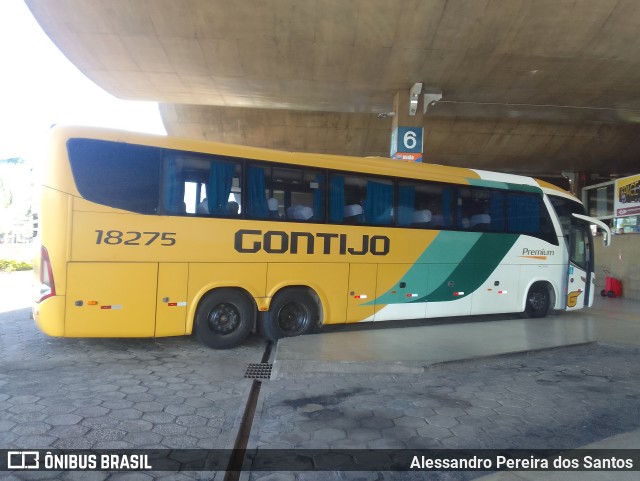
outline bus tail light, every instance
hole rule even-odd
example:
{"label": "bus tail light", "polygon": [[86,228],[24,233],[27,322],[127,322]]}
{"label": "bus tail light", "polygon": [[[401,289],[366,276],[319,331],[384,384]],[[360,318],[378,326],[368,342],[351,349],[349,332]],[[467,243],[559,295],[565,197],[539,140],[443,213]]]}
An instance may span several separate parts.
{"label": "bus tail light", "polygon": [[40,297],[37,302],[39,303],[48,298],[56,295],[55,286],[51,265],[48,253],[45,247],[43,245],[41,248],[40,273],[40,286],[39,293]]}

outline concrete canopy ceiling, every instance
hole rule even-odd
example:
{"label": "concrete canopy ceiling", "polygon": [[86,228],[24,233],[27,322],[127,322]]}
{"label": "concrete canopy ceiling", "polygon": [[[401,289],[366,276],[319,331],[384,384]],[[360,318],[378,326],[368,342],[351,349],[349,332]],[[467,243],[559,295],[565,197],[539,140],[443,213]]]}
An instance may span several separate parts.
{"label": "concrete canopy ceiling", "polygon": [[388,156],[391,120],[377,117],[392,110],[394,94],[418,82],[443,91],[443,99],[425,114],[425,160],[436,163],[537,174],[577,171],[624,174],[640,172],[640,1],[627,0],[129,0],[25,0],[37,20],[63,53],[89,78],[118,98],[158,101],[168,133],[280,149],[365,156]]}

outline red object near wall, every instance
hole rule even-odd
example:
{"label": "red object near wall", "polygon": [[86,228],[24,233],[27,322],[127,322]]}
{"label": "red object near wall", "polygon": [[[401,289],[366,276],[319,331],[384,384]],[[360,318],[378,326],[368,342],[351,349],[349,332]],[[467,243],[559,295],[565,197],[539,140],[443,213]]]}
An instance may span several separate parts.
{"label": "red object near wall", "polygon": [[601,292],[601,296],[613,298],[622,296],[622,282],[618,279],[611,276],[609,270],[604,270],[605,274],[605,287]]}

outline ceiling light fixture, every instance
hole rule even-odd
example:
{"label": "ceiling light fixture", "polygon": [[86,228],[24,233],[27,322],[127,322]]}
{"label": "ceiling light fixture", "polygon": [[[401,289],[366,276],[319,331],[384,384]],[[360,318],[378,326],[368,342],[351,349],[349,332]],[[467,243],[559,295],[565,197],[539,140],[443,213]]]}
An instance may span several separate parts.
{"label": "ceiling light fixture", "polygon": [[410,90],[409,103],[409,115],[414,116],[417,112],[420,93],[422,92],[422,88],[423,84],[421,83],[415,83]]}

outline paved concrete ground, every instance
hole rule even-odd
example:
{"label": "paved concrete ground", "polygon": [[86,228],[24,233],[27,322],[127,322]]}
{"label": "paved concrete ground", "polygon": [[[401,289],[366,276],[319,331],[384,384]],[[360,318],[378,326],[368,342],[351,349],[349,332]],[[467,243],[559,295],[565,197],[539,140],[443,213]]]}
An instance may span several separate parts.
{"label": "paved concrete ground", "polygon": [[[262,386],[261,402],[251,444],[260,448],[390,448],[431,449],[445,448],[500,449],[518,448],[529,449],[576,448],[610,436],[640,428],[640,348],[593,344],[574,347],[440,365],[420,374],[313,374],[292,379],[266,381]],[[349,479],[419,479],[415,473],[360,473],[362,477]],[[429,479],[471,479],[483,474],[469,471],[453,478],[451,473],[430,473]],[[327,473],[307,474],[297,479],[345,480],[343,475]],[[251,473],[252,480],[270,479],[267,473]]]}
{"label": "paved concrete ground", "polygon": [[[640,437],[623,437],[640,427],[640,348],[621,341],[634,343],[640,321],[638,304],[607,300],[585,314],[563,314],[568,320],[586,314],[596,321],[608,316],[605,330],[598,321],[591,326],[607,342],[443,364],[415,373],[372,373],[310,372],[262,382],[248,448],[539,448],[571,448],[610,438],[613,447],[640,447]],[[203,348],[190,338],[118,340],[50,338],[39,332],[29,317],[28,308],[4,312],[0,308],[0,448],[113,448],[118,447],[231,448],[252,382],[243,378],[247,364],[260,362],[265,343],[253,338],[240,348],[223,352]],[[472,479],[486,472],[448,473],[304,472],[294,473],[246,472],[241,478],[265,481],[286,480]],[[222,479],[222,473],[53,473],[5,474],[6,479],[143,479]],[[618,479],[619,472],[609,478],[600,473],[592,479]],[[545,479],[561,479],[566,473],[557,473]]]}
{"label": "paved concrete ground", "polygon": [[[350,331],[279,341],[274,370],[279,377],[264,383],[250,445],[261,448],[394,448],[425,449],[453,448],[484,449],[559,449],[576,448],[640,428],[640,303],[623,299],[598,299],[595,307],[586,311],[557,314],[543,320],[523,321],[504,316],[484,316],[481,323]],[[360,473],[311,473],[283,479],[421,479],[425,473]],[[614,437],[608,448],[640,448],[640,430],[632,438]],[[471,479],[483,475],[479,472],[458,473],[429,473],[428,479]],[[498,356],[487,356],[509,352],[509,348],[527,350],[562,345],[566,343],[584,343],[576,346]],[[616,479],[624,473],[579,473],[582,479]],[[251,480],[269,480],[269,473],[251,473]],[[559,479],[571,473],[557,473],[544,479]],[[381,350],[379,359],[368,346]],[[468,361],[444,363],[457,357]],[[508,474],[498,479],[510,479]]]}
{"label": "paved concrete ground", "polygon": [[523,319],[517,314],[461,317],[412,321],[369,323],[332,327],[321,335],[282,339],[278,343],[273,370],[273,378],[299,377],[301,373],[420,373],[430,366],[439,363],[588,343],[597,341],[640,346],[640,302],[623,299],[604,299],[598,296],[593,308],[571,312],[553,313],[543,319]]}
{"label": "paved concrete ground", "polygon": [[[30,310],[23,309],[0,312],[0,448],[114,449],[119,448],[232,448],[252,380],[242,378],[248,363],[260,362],[266,342],[253,338],[235,350],[217,351],[203,347],[190,337],[151,339],[65,339],[48,337],[40,332],[30,318]],[[35,479],[106,479],[109,473],[42,473],[0,473],[0,478]],[[24,291],[28,282],[24,273],[0,274],[4,287],[20,285]],[[107,479],[153,479],[142,473],[113,474]],[[192,473],[176,478],[176,473],[157,473],[157,479],[200,479]],[[212,479],[215,472],[205,478]]]}
{"label": "paved concrete ground", "polygon": [[279,341],[273,369],[273,378],[299,377],[301,373],[421,373],[435,364],[514,353],[589,343],[595,340],[588,321],[584,317],[552,316],[534,321],[520,318],[513,319],[503,316],[483,316],[482,321],[468,317],[453,324],[450,319],[436,319],[424,322],[430,326],[416,326],[415,322],[400,328],[380,329],[373,325],[370,329],[349,330],[349,325],[341,332],[324,333],[316,336],[283,339]]}

